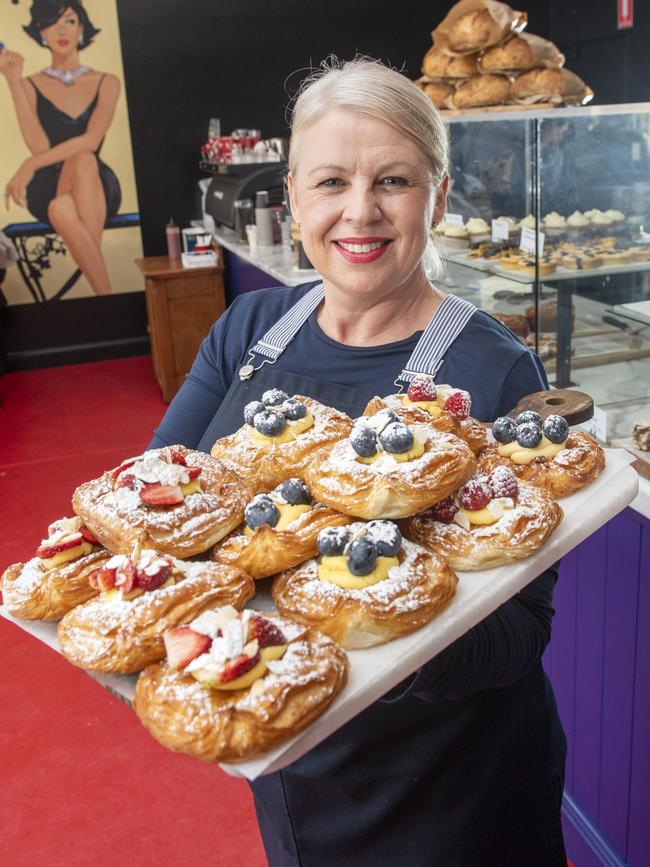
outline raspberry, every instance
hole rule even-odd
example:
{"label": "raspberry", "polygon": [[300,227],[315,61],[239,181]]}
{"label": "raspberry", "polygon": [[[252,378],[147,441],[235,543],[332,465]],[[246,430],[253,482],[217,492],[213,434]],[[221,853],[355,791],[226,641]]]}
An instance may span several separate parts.
{"label": "raspberry", "polygon": [[452,495],[437,503],[431,507],[430,511],[434,519],[437,521],[448,524],[452,523],[459,507]]}
{"label": "raspberry", "polygon": [[470,413],[471,407],[471,399],[468,392],[461,390],[457,390],[450,395],[443,407],[444,410],[450,412],[460,420],[467,419]]}
{"label": "raspberry", "polygon": [[477,511],[484,508],[488,504],[492,498],[492,494],[489,486],[486,482],[476,479],[472,479],[464,487],[461,494],[461,505],[464,510]]}
{"label": "raspberry", "polygon": [[281,630],[275,624],[263,617],[256,615],[251,615],[249,622],[249,633],[248,640],[257,639],[260,649],[270,646],[286,645],[287,640]]}
{"label": "raspberry", "polygon": [[495,498],[506,497],[514,499],[518,496],[518,483],[515,475],[510,468],[503,466],[497,466],[490,474],[488,478],[488,484],[492,493]]}
{"label": "raspberry", "polygon": [[408,399],[413,402],[422,401],[435,401],[437,394],[436,386],[432,378],[422,375],[417,375],[409,385],[407,392]]}

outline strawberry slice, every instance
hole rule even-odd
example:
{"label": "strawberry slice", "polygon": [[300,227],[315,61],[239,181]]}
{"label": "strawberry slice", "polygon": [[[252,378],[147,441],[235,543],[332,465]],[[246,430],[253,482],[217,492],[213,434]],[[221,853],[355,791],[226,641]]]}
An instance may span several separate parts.
{"label": "strawberry slice", "polygon": [[200,467],[187,467],[190,480],[197,478],[201,474],[202,468]]}
{"label": "strawberry slice", "polygon": [[172,506],[180,504],[185,500],[181,488],[176,485],[164,485],[157,483],[153,483],[144,487],[140,492],[140,498],[143,503],[150,506]]}
{"label": "strawberry slice", "polygon": [[172,464],[175,464],[183,466],[187,466],[186,458],[183,454],[177,451],[171,450],[171,460]]}
{"label": "strawberry slice", "polygon": [[280,629],[270,621],[260,616],[252,615],[249,620],[249,629],[248,640],[257,639],[260,649],[270,646],[284,645],[288,642]]}
{"label": "strawberry slice", "polygon": [[84,541],[81,532],[76,532],[64,537],[58,542],[49,544],[45,542],[40,545],[36,552],[36,556],[42,559],[50,558],[66,550],[79,546]]}
{"label": "strawberry slice", "polygon": [[92,572],[89,577],[89,581],[92,587],[101,591],[106,591],[112,589],[115,585],[117,569],[113,568],[101,568]]}
{"label": "strawberry slice", "polygon": [[116,571],[115,586],[121,590],[123,594],[128,594],[136,587],[136,578],[137,574],[136,569],[132,562],[129,559],[128,563],[123,566],[118,567]]}
{"label": "strawberry slice", "polygon": [[221,673],[220,680],[221,683],[228,683],[243,675],[255,667],[260,660],[259,652],[252,657],[242,654],[233,660],[226,663]]}
{"label": "strawberry slice", "polygon": [[148,591],[154,590],[163,585],[172,575],[173,567],[170,562],[163,566],[153,575],[148,574],[146,571],[138,569],[136,573],[136,586],[143,590]]}
{"label": "strawberry slice", "polygon": [[188,626],[181,626],[172,629],[165,633],[163,637],[169,666],[177,670],[186,667],[192,660],[208,651],[212,643],[212,639],[210,637],[194,631]]}
{"label": "strawberry slice", "polygon": [[100,543],[94,535],[85,525],[81,525],[79,531],[85,541],[94,546],[100,546]]}
{"label": "strawberry slice", "polygon": [[112,480],[117,480],[121,473],[128,468],[132,466],[136,463],[136,459],[132,459],[124,462],[118,467],[112,471],[111,476]]}

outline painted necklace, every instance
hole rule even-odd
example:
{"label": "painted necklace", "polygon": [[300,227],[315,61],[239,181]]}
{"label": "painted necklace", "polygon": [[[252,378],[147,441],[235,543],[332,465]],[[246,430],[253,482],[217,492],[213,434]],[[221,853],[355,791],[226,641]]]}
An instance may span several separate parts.
{"label": "painted necklace", "polygon": [[50,67],[42,69],[42,73],[52,78],[62,82],[66,87],[73,86],[76,82],[77,79],[89,72],[92,71],[90,67],[85,66],[81,66],[74,70],[61,70]]}

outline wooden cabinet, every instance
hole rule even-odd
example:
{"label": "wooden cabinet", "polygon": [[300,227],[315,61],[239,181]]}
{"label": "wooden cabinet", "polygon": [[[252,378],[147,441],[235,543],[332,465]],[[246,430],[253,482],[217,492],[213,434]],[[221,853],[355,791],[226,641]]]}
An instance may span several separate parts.
{"label": "wooden cabinet", "polygon": [[225,298],[222,265],[191,269],[184,269],[180,262],[166,257],[148,257],[134,260],[145,278],[146,302],[154,368],[165,401],[170,401],[182,384],[191,367],[200,345],[212,325],[225,309]]}

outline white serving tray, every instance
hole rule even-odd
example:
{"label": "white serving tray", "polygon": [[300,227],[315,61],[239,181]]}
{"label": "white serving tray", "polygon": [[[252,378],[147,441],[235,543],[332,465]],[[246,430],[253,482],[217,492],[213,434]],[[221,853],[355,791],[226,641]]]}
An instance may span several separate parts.
{"label": "white serving tray", "polygon": [[[479,572],[460,572],[457,593],[449,607],[438,617],[415,633],[375,648],[349,651],[350,669],[348,684],[325,714],[303,732],[261,757],[245,762],[220,766],[230,774],[251,779],[281,769],[300,757],[491,613],[547,568],[587,538],[631,503],[638,491],[638,474],[629,465],[635,458],[623,449],[606,449],[606,469],[590,486],[560,501],[565,514],[564,519],[544,547],[531,557],[518,563]],[[0,606],[1,615],[59,652],[55,624],[19,620],[9,615],[4,606]],[[128,703],[132,700],[137,676],[88,673],[99,683]],[[262,582],[257,595],[250,604],[255,608],[271,610],[273,605],[267,582]]]}

